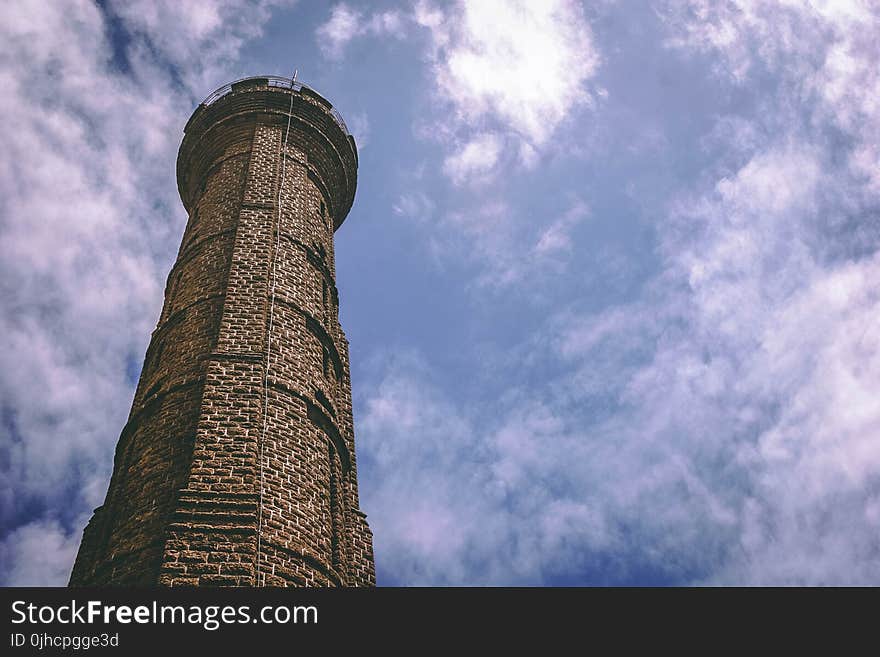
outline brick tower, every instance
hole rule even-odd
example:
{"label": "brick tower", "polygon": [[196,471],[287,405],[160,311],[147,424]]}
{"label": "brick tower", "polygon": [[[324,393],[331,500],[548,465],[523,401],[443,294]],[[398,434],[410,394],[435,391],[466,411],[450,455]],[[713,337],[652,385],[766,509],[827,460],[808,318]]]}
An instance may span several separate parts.
{"label": "brick tower", "polygon": [[356,186],[357,150],[341,118],[328,101],[307,86],[277,77],[244,79],[218,90],[200,105],[187,123],[177,162],[178,188],[189,218],[176,261],[168,277],[162,313],[149,345],[128,421],[121,432],[106,500],[86,526],[69,584],[74,585],[370,586],[375,584],[371,533],[358,501],[347,341],[339,324],[333,237],[352,206]]}

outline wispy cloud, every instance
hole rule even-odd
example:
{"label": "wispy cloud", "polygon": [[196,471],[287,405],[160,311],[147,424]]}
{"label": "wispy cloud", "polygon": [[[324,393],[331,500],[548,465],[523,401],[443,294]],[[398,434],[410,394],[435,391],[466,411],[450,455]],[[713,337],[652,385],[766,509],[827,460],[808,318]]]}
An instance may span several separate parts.
{"label": "wispy cloud", "polygon": [[465,182],[478,183],[491,173],[498,163],[502,145],[498,135],[491,133],[482,133],[474,136],[458,151],[448,156],[444,161],[443,170],[455,184],[461,184]]}
{"label": "wispy cloud", "polygon": [[470,208],[448,212],[433,226],[431,246],[437,258],[443,259],[450,253],[457,253],[459,258],[479,268],[472,282],[481,289],[490,288],[506,293],[532,293],[551,277],[560,276],[571,262],[572,232],[590,214],[586,204],[577,197],[571,198],[568,208],[558,215],[548,215],[530,225],[529,217],[499,197],[490,197]]}
{"label": "wispy cloud", "polygon": [[394,10],[374,13],[369,16],[345,3],[339,3],[334,6],[328,20],[317,28],[315,37],[322,52],[328,59],[341,60],[349,43],[359,37],[394,37],[401,38],[406,34],[407,20],[402,12]]}
{"label": "wispy cloud", "polygon": [[543,406],[518,399],[521,410],[506,416],[503,425],[487,429],[477,410],[456,406],[434,385],[426,364],[412,353],[395,355],[370,383],[366,397],[366,415],[359,421],[365,470],[373,483],[365,489],[365,503],[375,510],[371,518],[384,531],[376,536],[379,575],[389,583],[479,585],[483,584],[539,584],[543,575],[579,566],[590,554],[579,551],[587,544],[597,549],[613,541],[601,517],[581,498],[559,494],[568,482],[553,481],[561,455],[571,443],[560,423]]}

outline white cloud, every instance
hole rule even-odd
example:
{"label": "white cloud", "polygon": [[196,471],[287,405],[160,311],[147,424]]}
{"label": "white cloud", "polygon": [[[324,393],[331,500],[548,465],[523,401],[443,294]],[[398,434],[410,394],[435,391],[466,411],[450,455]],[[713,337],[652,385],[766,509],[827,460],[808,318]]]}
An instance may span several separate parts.
{"label": "white cloud", "polygon": [[468,142],[444,161],[443,170],[455,184],[462,184],[466,182],[477,183],[491,173],[498,163],[502,145],[498,135],[490,133],[482,133],[473,136]]}
{"label": "white cloud", "polygon": [[549,256],[572,251],[573,243],[571,234],[574,227],[582,221],[589,213],[588,209],[584,203],[578,200],[560,217],[555,220],[541,235],[534,247],[534,253],[539,257]]}
{"label": "white cloud", "polygon": [[180,2],[176,0],[111,0],[110,6],[123,23],[133,40],[130,50],[131,59],[149,58],[151,53],[157,54],[175,69],[187,87],[198,92],[199,100],[210,90],[227,82],[229,67],[233,65],[243,44],[259,35],[273,7],[293,4],[296,0],[212,0],[208,2]]}
{"label": "white cloud", "polygon": [[815,121],[830,123],[858,137],[860,145],[849,152],[849,167],[868,184],[865,189],[875,193],[880,185],[878,174],[880,159],[880,72],[875,65],[880,55],[876,34],[880,20],[880,9],[875,2],[830,0],[817,2],[802,0],[728,0],[724,2],[708,2],[704,0],[680,0],[666,3],[664,14],[673,32],[670,44],[684,49],[720,55],[721,71],[739,83],[747,83],[755,67],[762,66],[783,74],[788,82],[810,102]]}
{"label": "white cloud", "polygon": [[445,395],[433,386],[425,363],[415,356],[397,354],[366,391],[366,414],[358,422],[362,466],[372,475],[360,487],[366,508],[373,509],[370,522],[383,529],[375,535],[378,573],[387,581],[417,585],[540,584],[543,573],[559,572],[582,563],[584,546],[601,547],[613,541],[601,516],[586,502],[557,493],[552,480],[560,452],[569,445],[558,423],[546,409],[519,399],[521,411],[508,417],[508,423],[484,433],[480,413],[451,405]]}
{"label": "white cloud", "polygon": [[[558,126],[568,117],[593,101],[586,84],[596,72],[599,59],[581,6],[568,0],[506,2],[502,0],[461,1],[453,6],[440,8],[424,1],[417,2],[411,13],[389,11],[366,15],[344,3],[335,5],[328,20],[317,29],[316,37],[324,55],[332,59],[341,59],[349,42],[361,36],[406,38],[414,24],[427,30],[429,37],[427,60],[440,112],[422,131],[447,140],[453,151],[449,158],[472,158],[475,139],[484,138],[488,132],[510,133],[525,166],[533,166],[540,151],[545,149]],[[455,179],[456,169],[450,166],[450,173]]]}
{"label": "white cloud", "polygon": [[550,139],[563,121],[592,102],[586,84],[595,73],[599,62],[590,28],[579,5],[565,1],[540,2],[460,2],[453,8],[443,10],[426,3],[416,4],[415,21],[429,32],[431,39],[430,63],[437,101],[447,116],[437,121],[446,125],[432,132],[442,135],[465,134],[465,138],[452,138],[453,157],[462,157],[475,136],[490,130],[509,133],[516,144],[524,164],[533,165],[539,151],[547,149]]}
{"label": "white cloud", "polygon": [[79,536],[71,535],[55,522],[38,520],[19,527],[10,533],[0,545],[3,567],[0,571],[5,586],[56,586],[66,583],[79,543]]}
{"label": "white cloud", "polygon": [[466,2],[450,45],[439,57],[435,72],[440,92],[451,100],[460,116],[470,124],[489,113],[537,146],[544,144],[562,120],[575,109],[590,100],[584,83],[594,74],[598,61],[589,27],[576,4],[564,2],[511,2]]}
{"label": "white cloud", "polygon": [[[681,203],[661,232],[666,267],[657,298],[645,297],[635,313],[607,313],[582,336],[570,335],[564,344],[594,347],[599,326],[604,336],[629,335],[629,345],[654,345],[646,362],[616,379],[632,415],[626,415],[633,441],[659,435],[679,437],[673,449],[697,464],[701,455],[716,454],[708,485],[734,514],[736,531],[728,556],[705,576],[712,582],[775,584],[854,584],[880,581],[877,505],[880,475],[880,403],[874,393],[880,385],[880,301],[875,282],[880,274],[880,235],[874,220],[880,200],[874,178],[861,165],[877,160],[879,78],[875,67],[877,7],[866,3],[691,2],[675,5],[670,22],[673,46],[720,55],[721,71],[733,84],[746,84],[760,67],[778,77],[778,86],[766,91],[762,118],[723,117],[712,139],[748,158],[733,174],[723,176],[707,191]],[[830,127],[847,135],[845,141],[830,142],[823,136]],[[668,318],[656,327],[659,312]],[[720,476],[726,469],[739,477]]]}
{"label": "white cloud", "polygon": [[392,211],[397,215],[413,219],[422,222],[429,220],[434,214],[436,207],[434,201],[423,192],[419,191],[413,191],[402,194],[392,206]]}
{"label": "white cloud", "polygon": [[367,114],[363,112],[349,113],[345,121],[350,133],[355,139],[359,152],[369,144],[370,134],[370,123]]}
{"label": "white cloud", "polygon": [[[688,496],[678,502],[682,517],[661,516],[668,532],[688,537],[704,508],[706,527],[674,549],[691,561],[709,536],[724,537],[724,546],[701,577],[714,582],[770,584],[848,584],[879,581],[876,506],[880,468],[880,405],[874,392],[880,384],[880,297],[873,282],[880,273],[879,253],[843,262],[827,262],[826,243],[840,240],[816,220],[831,207],[825,198],[841,181],[816,150],[784,143],[758,152],[734,175],[719,180],[712,189],[680,205],[661,235],[666,269],[638,303],[607,311],[587,321],[564,315],[557,319],[560,356],[579,369],[564,390],[578,404],[593,404],[610,397],[614,411],[595,431],[615,435],[612,453],[592,457],[625,469],[616,478],[640,483],[620,484],[599,496],[605,501],[625,495],[641,519],[657,513],[654,503],[668,505],[675,485],[687,486]],[[655,455],[649,462],[639,451]]]}
{"label": "white cloud", "polygon": [[455,187],[463,187],[482,198],[466,197],[459,207],[444,213],[442,220],[429,227],[432,233],[427,240],[436,259],[476,263],[483,269],[477,279],[479,285],[513,290],[513,283],[534,282],[563,271],[574,221],[549,214],[526,212],[510,202],[505,185],[517,175],[535,170],[547,154],[567,149],[571,141],[555,142],[562,124],[592,105],[594,99],[589,85],[598,68],[599,56],[582,6],[565,0],[550,2],[461,2],[442,6],[423,1],[416,3],[412,19],[429,37],[426,58],[432,111],[422,115],[416,126],[416,135],[440,143],[445,153],[441,170]]}
{"label": "white cloud", "polygon": [[334,60],[342,59],[348,45],[353,39],[364,36],[401,38],[405,35],[406,25],[405,17],[399,12],[395,11],[376,12],[369,17],[345,3],[339,3],[334,6],[329,19],[317,28],[315,36],[319,46],[325,57]]}
{"label": "white cloud", "polygon": [[[457,403],[433,386],[428,364],[399,358],[360,391],[368,399],[359,421],[359,449],[368,474],[361,486],[366,508],[372,509],[380,571],[386,581],[425,584],[547,584],[559,571],[591,583],[630,581],[627,577],[658,577],[660,581],[753,584],[863,584],[879,581],[880,471],[880,407],[874,393],[880,383],[880,296],[872,283],[880,274],[880,257],[824,270],[813,261],[781,249],[783,212],[756,230],[766,241],[735,270],[717,267],[688,289],[680,286],[694,256],[672,252],[667,282],[653,295],[593,318],[560,316],[538,329],[566,367],[549,379],[539,363],[554,358],[531,342],[511,352],[508,363],[492,376],[505,379],[506,395]],[[703,260],[712,261],[732,237],[723,230],[693,240],[706,248]],[[715,211],[714,219],[727,224],[729,202],[713,191],[711,205],[697,203],[700,212]],[[761,264],[771,254],[784,260],[781,274]],[[748,194],[747,175],[738,191]]]}
{"label": "white cloud", "polygon": [[337,59],[341,57],[348,42],[360,33],[361,27],[361,16],[345,3],[341,3],[334,6],[330,17],[327,22],[318,27],[316,37],[323,52],[329,57]]}
{"label": "white cloud", "polygon": [[[315,34],[326,56],[339,60],[353,38],[424,35],[424,55],[430,110],[420,114],[415,127],[416,136],[442,144],[442,163],[437,168],[457,187],[483,191],[519,169],[535,171],[544,156],[558,148],[565,150],[571,141],[554,147],[553,139],[562,124],[593,104],[594,99],[589,84],[598,69],[599,56],[582,6],[569,0],[504,2],[479,1],[437,5],[419,0],[409,12],[366,14],[344,3],[335,5],[328,19]],[[525,279],[537,260],[569,249],[570,226],[566,222],[553,224],[554,216],[527,216],[513,207],[497,212],[504,203],[504,192],[494,189],[489,198],[467,203],[468,207],[444,212],[449,224],[455,224],[456,235],[431,234],[426,240],[437,259],[482,260],[490,266],[480,282],[503,286]],[[402,194],[392,210],[399,215],[410,215],[415,197],[409,192]],[[559,272],[559,258],[547,270]],[[532,242],[535,230],[540,234],[538,246]],[[430,230],[446,230],[436,223]],[[603,89],[597,96],[608,96]]]}

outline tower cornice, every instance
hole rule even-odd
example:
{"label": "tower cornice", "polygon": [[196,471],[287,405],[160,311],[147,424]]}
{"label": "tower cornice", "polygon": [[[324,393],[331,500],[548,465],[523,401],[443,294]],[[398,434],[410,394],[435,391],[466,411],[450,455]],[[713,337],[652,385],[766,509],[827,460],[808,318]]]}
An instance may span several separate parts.
{"label": "tower cornice", "polygon": [[328,199],[330,215],[336,230],[342,224],[351,208],[356,190],[358,158],[356,145],[341,116],[328,100],[306,85],[277,77],[251,77],[226,85],[214,92],[198,106],[186,124],[177,160],[178,189],[184,206],[190,211],[210,170],[228,154],[236,152],[239,144],[243,146],[249,143],[250,137],[247,130],[256,115],[262,123],[286,126],[291,105],[291,93],[294,97],[290,129],[299,134],[290,140],[301,145],[299,150],[289,149],[287,155],[294,158],[307,157],[307,168]]}

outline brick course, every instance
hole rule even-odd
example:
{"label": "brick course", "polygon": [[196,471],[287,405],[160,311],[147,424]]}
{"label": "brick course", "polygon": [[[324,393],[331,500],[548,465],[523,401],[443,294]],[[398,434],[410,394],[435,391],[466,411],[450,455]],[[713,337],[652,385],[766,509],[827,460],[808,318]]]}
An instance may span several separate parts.
{"label": "brick course", "polygon": [[[147,352],[129,419],[120,436],[107,497],[88,523],[70,580],[71,585],[373,586],[375,582],[371,533],[358,501],[347,340],[339,323],[332,236],[351,208],[356,186],[357,155],[354,143],[330,114],[330,103],[309,89],[291,90],[272,86],[258,78],[233,85],[232,90],[209,105],[200,105],[187,125],[178,160],[178,186],[189,217],[175,265],[168,276],[164,306]],[[273,256],[276,260],[271,347],[266,371]],[[277,209],[283,157],[285,161],[282,209]],[[283,146],[291,95],[293,103],[288,144]]]}

